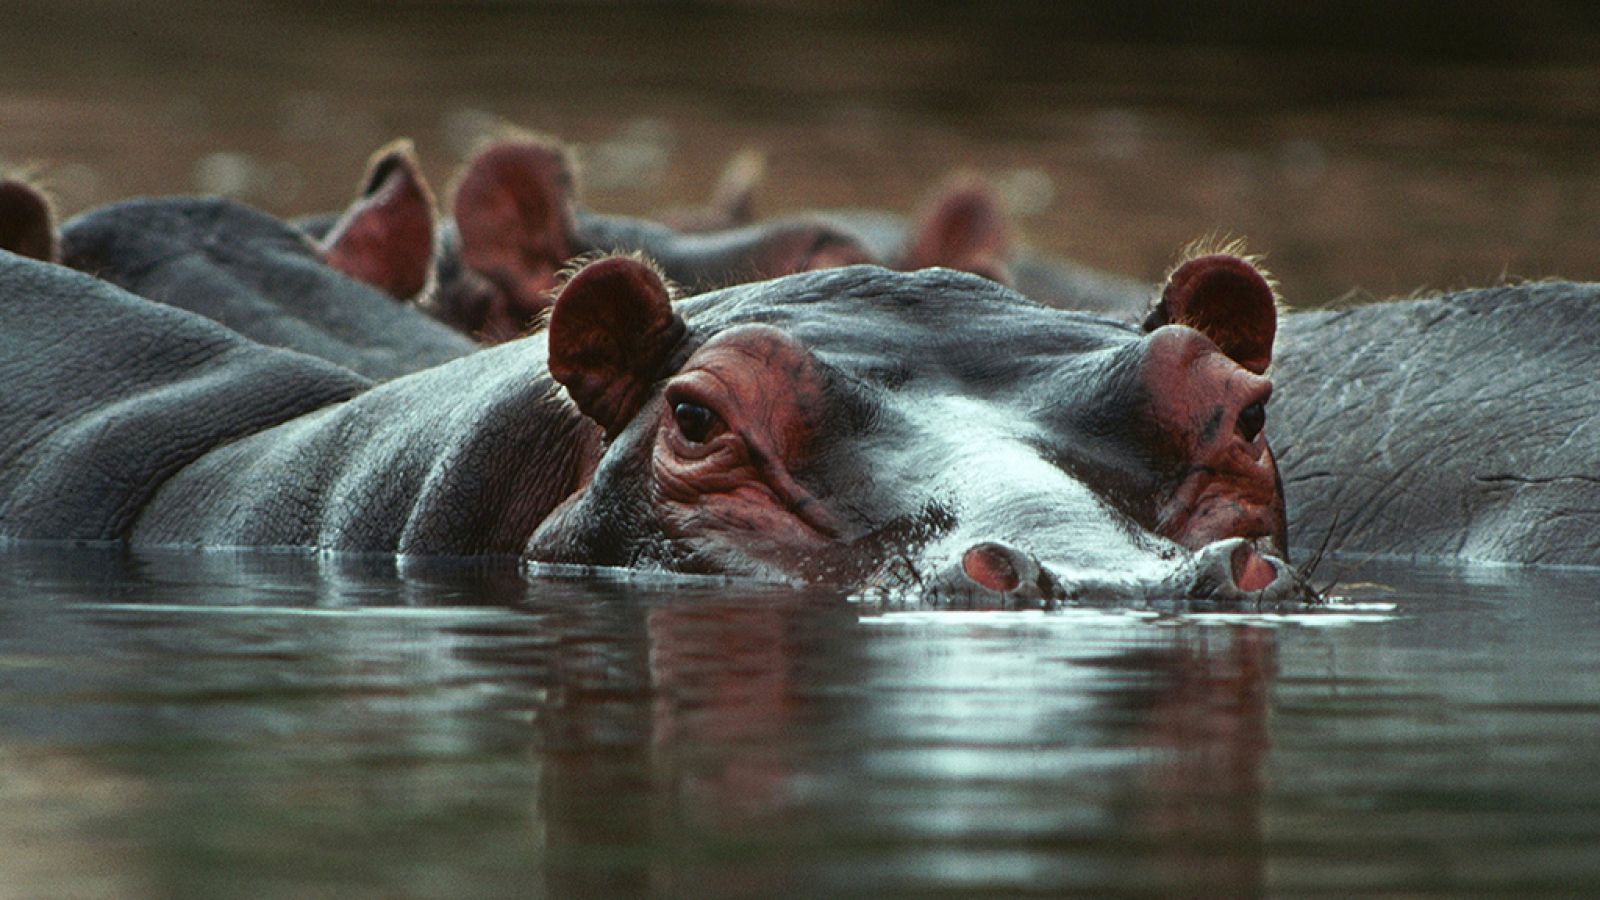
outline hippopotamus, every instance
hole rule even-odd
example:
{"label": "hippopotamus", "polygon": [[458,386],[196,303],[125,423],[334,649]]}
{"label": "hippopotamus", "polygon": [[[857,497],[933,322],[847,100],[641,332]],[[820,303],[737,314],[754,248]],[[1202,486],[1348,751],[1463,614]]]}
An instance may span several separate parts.
{"label": "hippopotamus", "polygon": [[[1043,305],[1131,317],[1145,312],[1158,285],[1103,271],[1037,251],[1018,242],[996,189],[979,175],[969,173],[953,175],[929,193],[911,216],[878,209],[825,209],[800,213],[801,218],[819,221],[852,238],[874,263],[905,271],[931,267],[945,267],[980,275],[1011,287]],[[754,193],[760,170],[759,159],[741,154],[730,163],[706,206],[662,214],[664,219],[675,228],[706,230],[755,223]]]}
{"label": "hippopotamus", "polygon": [[934,190],[911,217],[869,209],[830,210],[812,214],[857,239],[875,260],[904,271],[938,265],[978,274],[1011,287],[1039,303],[1059,308],[1129,316],[1146,310],[1158,285],[1099,270],[1029,248],[1014,239],[1008,218],[994,189],[977,175],[955,176]]}
{"label": "hippopotamus", "polygon": [[475,349],[477,345],[409,305],[395,301],[425,293],[432,275],[434,224],[433,200],[409,146],[402,141],[379,152],[370,165],[359,197],[331,224],[324,239],[316,243],[278,218],[238,203],[218,198],[162,197],[120,202],[82,214],[62,225],[58,246],[32,256],[58,261],[148,298],[202,314],[260,342],[313,354],[376,379],[388,378],[453,359]]}
{"label": "hippopotamus", "polygon": [[[458,330],[490,345],[516,337],[537,325],[566,269],[588,258],[611,253],[637,253],[648,257],[682,290],[695,292],[802,271],[870,261],[852,236],[808,217],[785,218],[754,225],[726,225],[736,209],[694,219],[691,231],[648,220],[594,212],[578,205],[572,164],[565,148],[553,139],[518,133],[489,142],[468,161],[454,184],[450,218],[439,224],[436,290],[419,301],[422,309]],[[334,224],[333,216],[308,216],[295,224],[318,239]],[[739,185],[721,187],[716,203],[737,206]]]}
{"label": "hippopotamus", "polygon": [[1556,281],[1510,285],[1332,311],[1298,312],[1283,319],[1273,407],[1288,503],[1296,515],[1289,537],[1298,546],[1369,555],[1421,556],[1513,563],[1600,565],[1600,393],[1592,383],[1600,362],[1600,285]]}
{"label": "hippopotamus", "polygon": [[1276,315],[1271,287],[1246,261],[1221,255],[1192,259],[1174,273],[1148,328],[1040,306],[991,281],[939,268],[904,274],[865,265],[814,271],[675,300],[658,270],[634,257],[605,257],[581,268],[558,293],[545,330],[378,385],[330,362],[251,341],[213,322],[64,269],[0,253],[0,538],[108,541],[167,547],[282,547],[411,555],[516,555],[529,565],[713,574],[948,597],[980,595],[1018,604],[1183,601],[1202,604],[1302,602],[1311,596],[1285,558],[1286,517],[1265,425]]}

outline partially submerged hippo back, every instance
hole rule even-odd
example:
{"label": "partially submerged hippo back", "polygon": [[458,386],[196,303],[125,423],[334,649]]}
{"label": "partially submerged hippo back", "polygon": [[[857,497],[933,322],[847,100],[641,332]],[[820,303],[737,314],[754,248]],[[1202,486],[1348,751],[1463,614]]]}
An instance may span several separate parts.
{"label": "partially submerged hippo back", "polygon": [[1297,518],[1291,537],[1297,545],[1360,554],[1443,557],[1513,563],[1600,565],[1600,392],[1594,384],[1600,369],[1600,285],[1544,282],[1469,291],[1433,298],[1381,303],[1340,311],[1297,313],[1284,319],[1276,422],[1286,427],[1281,452],[1286,488]]}
{"label": "partially submerged hippo back", "polygon": [[0,252],[0,443],[0,537],[114,541],[129,539],[160,488],[173,476],[220,446],[360,394],[370,383],[350,371],[299,353],[265,347],[196,315],[137,297],[82,273]]}
{"label": "partially submerged hippo back", "polygon": [[63,224],[59,261],[150,299],[199,313],[262,343],[310,353],[375,378],[390,378],[455,358],[476,349],[473,343],[397,299],[426,289],[432,264],[433,216],[430,199],[408,150],[387,150],[374,159],[363,193],[320,243],[310,242],[302,232],[263,212],[224,199],[179,197],[130,200],[93,210]]}
{"label": "partially submerged hippo back", "polygon": [[[1286,522],[1263,426],[1274,312],[1270,289],[1246,263],[1230,257],[1203,257],[1179,269],[1152,330],[1040,307],[986,280],[938,269],[908,275],[856,266],[741,286],[672,304],[655,270],[630,258],[606,258],[581,270],[559,296],[547,331],[371,388],[317,361],[255,346],[184,313],[150,306],[150,327],[138,327],[140,302],[101,283],[54,284],[14,256],[0,289],[40,287],[79,298],[76,320],[93,320],[96,302],[128,319],[137,338],[111,357],[38,313],[56,304],[32,293],[9,299],[8,364],[28,376],[0,407],[0,427],[12,448],[8,471],[36,473],[0,489],[0,537],[83,537],[74,523],[91,517],[49,512],[29,484],[72,485],[93,477],[94,535],[152,545],[292,546],[414,554],[520,554],[530,562],[718,573],[1019,601],[1187,599],[1276,601],[1303,597],[1280,552]],[[185,427],[192,409],[235,407],[240,390],[250,403],[215,427]]]}

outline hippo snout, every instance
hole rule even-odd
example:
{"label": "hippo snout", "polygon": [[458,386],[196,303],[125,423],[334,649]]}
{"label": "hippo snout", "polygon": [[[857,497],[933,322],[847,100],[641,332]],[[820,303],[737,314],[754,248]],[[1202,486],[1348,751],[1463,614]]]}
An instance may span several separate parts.
{"label": "hippo snout", "polygon": [[1030,552],[997,540],[972,544],[925,585],[924,599],[944,605],[953,603],[1006,608],[1053,607],[1061,603],[1158,605],[1191,604],[1206,608],[1310,603],[1313,599],[1287,562],[1246,538],[1231,538],[1210,543],[1195,553],[1173,576],[1129,579],[1092,571],[1059,571]]}

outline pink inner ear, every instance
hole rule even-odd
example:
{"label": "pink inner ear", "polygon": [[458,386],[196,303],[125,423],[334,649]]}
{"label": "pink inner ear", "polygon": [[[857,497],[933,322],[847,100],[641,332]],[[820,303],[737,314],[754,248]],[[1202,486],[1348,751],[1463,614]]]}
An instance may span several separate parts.
{"label": "pink inner ear", "polygon": [[[532,138],[496,142],[470,161],[457,186],[453,205],[464,264],[489,278],[506,296],[507,315],[528,317],[548,306],[546,292],[555,286],[560,269],[573,254],[571,233],[575,230],[572,175],[561,148]],[[519,320],[511,330],[520,332],[527,322]]]}
{"label": "pink inner ear", "polygon": [[686,326],[671,308],[669,293],[653,269],[633,258],[613,257],[593,262],[578,272],[557,297],[548,329],[549,369],[553,378],[564,386],[581,411],[601,425],[611,437],[622,429],[649,397],[662,366],[684,336]]}
{"label": "pink inner ear", "polygon": [[915,224],[899,268],[910,269],[939,266],[970,272],[1005,283],[1010,279],[1005,260],[1009,254],[1009,238],[1006,217],[994,192],[986,183],[974,178],[957,182],[941,190],[927,206]]}
{"label": "pink inner ear", "polygon": [[1188,261],[1172,273],[1157,306],[1145,323],[1147,331],[1168,324],[1186,325],[1204,333],[1228,356],[1244,368],[1257,374],[1264,373],[1270,364],[1276,329],[1276,300],[1272,289],[1260,271],[1244,260],[1228,254],[1212,254]]}
{"label": "pink inner ear", "polygon": [[330,267],[402,300],[417,296],[427,285],[432,266],[434,231],[433,198],[407,145],[383,150],[370,167],[363,196],[357,199],[324,239],[322,246],[323,257]]}
{"label": "pink inner ear", "polygon": [[20,181],[9,179],[0,182],[0,248],[26,257],[53,263],[57,255],[53,215],[47,198],[32,186]]}

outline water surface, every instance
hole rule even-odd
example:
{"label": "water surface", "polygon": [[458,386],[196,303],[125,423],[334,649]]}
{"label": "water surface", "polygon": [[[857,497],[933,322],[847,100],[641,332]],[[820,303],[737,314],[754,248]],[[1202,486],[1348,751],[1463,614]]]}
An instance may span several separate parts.
{"label": "water surface", "polygon": [[1583,893],[1600,885],[1600,572],[1367,564],[1346,573],[1339,607],[1322,613],[1179,616],[1112,610],[1013,612],[873,608],[843,596],[741,586],[644,588],[611,581],[527,580],[511,568],[229,553],[208,555],[13,548],[0,556],[0,896],[967,896],[1085,894]]}

